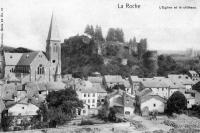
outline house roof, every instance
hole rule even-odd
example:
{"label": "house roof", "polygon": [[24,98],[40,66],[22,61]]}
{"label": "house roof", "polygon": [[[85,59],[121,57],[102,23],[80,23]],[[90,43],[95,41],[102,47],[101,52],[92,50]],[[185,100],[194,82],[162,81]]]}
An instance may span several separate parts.
{"label": "house roof", "polygon": [[5,64],[8,65],[14,66],[17,65],[17,64],[22,56],[24,54],[22,53],[5,53]]}
{"label": "house roof", "polygon": [[104,77],[106,82],[120,83],[123,83],[123,80],[121,76],[119,75],[105,75]]}
{"label": "house roof", "polygon": [[146,88],[140,91],[137,91],[136,94],[137,95],[141,97],[146,95],[152,93],[152,89],[148,88]]}
{"label": "house roof", "polygon": [[191,75],[198,74],[197,72],[193,70],[189,70],[189,72]]}
{"label": "house roof", "polygon": [[102,79],[104,78],[100,77],[93,77],[89,76],[88,78],[88,82],[89,81],[93,83],[102,83]]}
{"label": "house roof", "polygon": [[124,95],[124,101],[123,102],[124,106],[129,107],[134,107],[135,100],[136,99],[128,94],[126,94],[125,91],[123,97]]}
{"label": "house roof", "polygon": [[83,93],[107,93],[102,84],[98,83],[91,83],[90,81],[86,81],[84,85],[77,90]]}
{"label": "house roof", "polygon": [[35,58],[39,52],[37,50],[37,52],[23,53],[23,54],[20,59],[18,63],[16,64],[20,66],[21,65],[28,65],[26,66],[30,65]]}
{"label": "house roof", "polygon": [[170,86],[163,81],[163,80],[152,78],[143,78],[143,80],[141,82],[145,88],[166,88]]}
{"label": "house roof", "polygon": [[191,78],[187,75],[183,74],[175,75],[176,74],[171,74],[167,76],[169,77],[168,78],[173,81],[173,82],[178,83],[185,85],[189,84],[187,85],[193,85],[194,83]]}
{"label": "house roof", "polygon": [[132,83],[133,82],[141,82],[143,80],[137,76],[131,76]]}
{"label": "house roof", "polygon": [[56,81],[58,82],[50,82],[46,83],[47,90],[55,91],[64,90],[66,85],[67,84],[65,84],[62,82]]}
{"label": "house roof", "polygon": [[130,80],[125,80],[124,78],[123,82],[124,80],[124,86],[127,88],[131,87],[131,85],[129,81]]}
{"label": "house roof", "polygon": [[158,95],[146,95],[142,97],[140,97],[141,103],[142,103],[151,99],[153,99],[153,98],[158,100],[164,103],[166,103],[166,100]]}

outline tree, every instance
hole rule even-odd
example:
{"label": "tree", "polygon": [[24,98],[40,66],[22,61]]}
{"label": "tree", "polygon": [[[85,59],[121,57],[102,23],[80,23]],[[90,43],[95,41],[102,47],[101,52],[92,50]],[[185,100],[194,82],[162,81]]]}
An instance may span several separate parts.
{"label": "tree", "polygon": [[155,51],[148,51],[144,54],[143,55],[143,61],[144,71],[149,75],[145,75],[148,77],[152,77],[157,75],[157,71],[158,67],[157,62],[157,52]]}
{"label": "tree", "polygon": [[69,121],[76,116],[76,109],[78,108],[82,108],[83,106],[83,105],[82,101],[79,100],[77,96],[76,91],[71,88],[66,88],[65,90],[53,91],[48,94],[46,98],[47,104],[47,106],[42,105],[39,112],[43,118],[44,123],[45,121],[47,122],[53,127],[58,124],[59,125],[63,124],[68,121]]}
{"label": "tree", "polygon": [[87,25],[84,32],[85,33],[92,36],[93,38],[94,34],[94,29],[92,25]]}
{"label": "tree", "polygon": [[108,115],[108,120],[114,122],[116,121],[116,110],[112,107],[111,106],[110,111]]}
{"label": "tree", "polygon": [[138,45],[138,58],[141,59],[143,55],[147,50],[147,40],[145,39],[141,39]]}
{"label": "tree", "polygon": [[101,41],[105,41],[104,40],[101,27],[97,25],[94,32],[94,36],[95,40]]}
{"label": "tree", "polygon": [[115,41],[124,42],[124,33],[122,29],[116,28],[117,29],[113,28],[110,28],[108,31],[106,39],[108,41]]}
{"label": "tree", "polygon": [[172,113],[180,113],[185,109],[187,108],[187,100],[184,95],[185,94],[180,93],[182,92],[177,91],[173,93],[169,98],[167,102],[167,108],[166,113],[170,115],[172,115]]}

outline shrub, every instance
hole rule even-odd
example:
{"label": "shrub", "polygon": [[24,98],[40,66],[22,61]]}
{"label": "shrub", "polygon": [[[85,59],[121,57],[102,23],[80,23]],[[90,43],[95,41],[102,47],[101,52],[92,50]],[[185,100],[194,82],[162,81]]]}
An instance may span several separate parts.
{"label": "shrub", "polygon": [[80,124],[81,125],[93,125],[94,123],[90,120],[82,120]]}
{"label": "shrub", "polygon": [[182,113],[183,110],[187,108],[187,101],[184,95],[185,94],[180,93],[182,92],[176,91],[178,92],[174,92],[169,98],[167,102],[167,107],[166,112],[168,115],[172,115],[172,113],[178,113],[178,114]]}

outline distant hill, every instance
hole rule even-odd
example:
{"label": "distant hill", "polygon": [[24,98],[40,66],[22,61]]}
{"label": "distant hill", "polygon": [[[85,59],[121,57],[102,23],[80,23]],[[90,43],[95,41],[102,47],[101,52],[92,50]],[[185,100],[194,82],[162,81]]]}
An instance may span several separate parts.
{"label": "distant hill", "polygon": [[33,50],[21,47],[16,48],[8,46],[4,46],[4,48],[5,52],[18,53],[22,53],[33,52]]}

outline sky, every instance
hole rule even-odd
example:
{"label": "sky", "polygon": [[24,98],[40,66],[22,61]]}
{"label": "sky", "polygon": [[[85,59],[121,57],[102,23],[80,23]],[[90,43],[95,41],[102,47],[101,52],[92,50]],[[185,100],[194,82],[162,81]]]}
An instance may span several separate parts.
{"label": "sky", "polygon": [[[36,50],[45,50],[47,35],[49,28],[52,11],[54,14],[62,42],[67,38],[78,34],[82,34],[87,24],[94,25],[92,26],[100,25],[103,31],[103,35],[106,36],[108,29],[112,27],[115,28],[119,27],[123,29],[125,36],[125,40],[127,41],[135,36],[138,42],[142,38],[147,38],[149,49],[166,50],[183,50],[189,48],[200,49],[200,0],[0,0],[0,7],[4,7],[4,45],[15,47],[24,47]],[[196,9],[159,9],[160,6],[189,6],[196,7]],[[118,8],[118,5],[124,5],[127,3],[131,5],[135,3],[142,6],[138,9],[134,8]]]}

